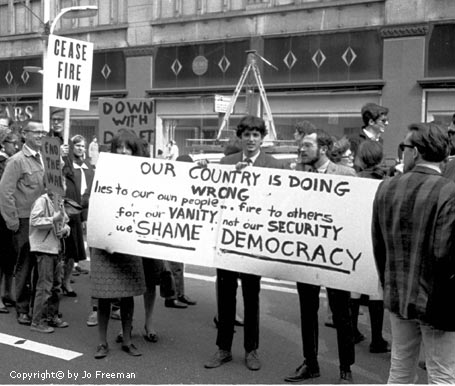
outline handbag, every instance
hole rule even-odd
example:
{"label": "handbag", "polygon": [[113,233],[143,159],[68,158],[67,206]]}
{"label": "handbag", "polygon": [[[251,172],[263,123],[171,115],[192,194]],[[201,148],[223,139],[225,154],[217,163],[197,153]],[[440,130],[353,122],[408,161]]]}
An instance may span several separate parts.
{"label": "handbag", "polygon": [[81,214],[83,207],[75,201],[69,198],[64,198],[64,204],[65,210],[68,216],[69,217],[73,217]]}

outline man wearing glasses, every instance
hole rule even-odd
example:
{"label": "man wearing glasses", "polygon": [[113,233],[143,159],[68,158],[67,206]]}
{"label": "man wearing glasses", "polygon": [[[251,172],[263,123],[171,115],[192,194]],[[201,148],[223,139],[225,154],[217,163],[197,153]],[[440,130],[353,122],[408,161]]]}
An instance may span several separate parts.
{"label": "man wearing glasses", "polygon": [[[366,140],[378,141],[382,146],[383,140],[382,136],[388,125],[388,115],[389,109],[374,103],[367,103],[362,107],[361,112],[363,124],[361,131],[359,134],[349,136],[349,140],[351,144],[351,149],[354,153],[354,157],[360,143]],[[361,169],[359,165],[355,164],[354,167],[358,173]]]}
{"label": "man wearing glasses", "polygon": [[373,205],[372,229],[373,251],[381,285],[384,291],[384,306],[390,313],[392,340],[391,364],[388,384],[415,383],[420,348],[424,349],[429,384],[442,383],[455,384],[455,314],[448,311],[455,302],[455,189],[455,183],[441,176],[440,163],[447,157],[449,144],[446,128],[434,123],[411,124],[408,133],[400,147],[403,151],[404,171],[402,175],[385,180],[379,185]]}
{"label": "man wearing glasses", "polygon": [[365,140],[367,139],[375,141],[380,141],[382,144],[382,135],[387,127],[388,125],[388,108],[378,105],[374,103],[368,103],[362,107],[361,112],[363,123],[362,131],[359,136]]}
{"label": "man wearing glasses", "polygon": [[65,116],[64,109],[56,108],[52,110],[51,109],[50,128],[49,136],[59,138],[61,142],[60,148],[62,157],[68,156],[69,152],[69,145],[64,143],[64,124]]}
{"label": "man wearing glasses", "polygon": [[40,151],[42,139],[46,134],[42,123],[35,121],[29,121],[22,132],[25,142],[21,150],[9,159],[0,182],[0,211],[6,223],[7,228],[13,232],[13,243],[15,247],[16,263],[15,273],[16,287],[16,302],[17,320],[19,324],[31,325],[30,313],[31,286],[31,272],[35,263],[33,257],[30,253],[29,238],[29,219],[32,205],[37,198],[44,193],[44,167]]}

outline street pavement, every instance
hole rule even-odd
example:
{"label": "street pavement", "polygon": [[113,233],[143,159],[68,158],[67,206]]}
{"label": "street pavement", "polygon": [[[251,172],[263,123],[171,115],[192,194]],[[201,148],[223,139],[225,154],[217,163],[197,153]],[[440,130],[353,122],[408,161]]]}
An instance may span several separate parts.
{"label": "street pavement", "polygon": [[[213,320],[216,312],[215,291],[215,269],[187,265],[185,277],[186,294],[198,301],[197,305],[182,309],[165,308],[163,299],[158,296],[155,311],[155,325],[160,340],[156,343],[149,343],[143,337],[144,314],[142,297],[135,298],[135,311],[133,333],[133,342],[142,353],[142,357],[132,357],[123,352],[114,340],[120,329],[120,322],[111,318],[108,335],[110,351],[106,358],[99,360],[92,358],[98,343],[97,327],[87,327],[86,321],[90,308],[89,275],[74,276],[74,288],[78,295],[76,298],[63,297],[61,303],[62,318],[70,323],[70,327],[56,330],[53,334],[44,334],[30,331],[29,327],[19,325],[16,321],[14,312],[0,315],[0,384],[285,384],[283,378],[302,362],[302,356],[298,299],[294,283],[262,279],[261,300],[260,339],[259,355],[262,362],[262,370],[252,372],[244,366],[243,327],[237,327],[232,350],[234,360],[216,369],[205,369],[203,365],[216,350],[216,330]],[[360,316],[359,327],[368,338],[356,346],[356,364],[352,367],[354,382],[362,384],[383,384],[387,382],[390,354],[370,354],[368,350],[369,340],[368,310],[362,307],[364,313]],[[319,358],[322,377],[302,382],[306,384],[333,384],[338,382],[338,359],[335,329],[324,326],[326,310],[324,291],[321,296]],[[426,383],[426,373],[420,369],[418,383]],[[386,314],[385,337],[390,341],[390,333]],[[240,287],[238,293],[238,309],[242,308]],[[89,268],[89,262],[83,262],[81,266]]]}

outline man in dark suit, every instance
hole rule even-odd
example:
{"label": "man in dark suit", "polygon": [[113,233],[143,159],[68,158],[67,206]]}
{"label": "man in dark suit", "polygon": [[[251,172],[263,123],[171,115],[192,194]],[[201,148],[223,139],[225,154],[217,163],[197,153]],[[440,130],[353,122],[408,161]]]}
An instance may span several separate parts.
{"label": "man in dark suit", "polygon": [[[367,103],[362,107],[361,112],[363,125],[359,133],[348,137],[351,145],[351,150],[355,155],[360,144],[361,143],[366,140],[376,141],[383,145],[383,140],[382,136],[388,125],[388,116],[389,108],[373,103]],[[360,166],[355,164],[354,168],[356,171],[360,171]]]}
{"label": "man in dark suit", "polygon": [[[260,370],[261,364],[257,352],[259,341],[259,308],[260,276],[221,269],[217,269],[217,291],[218,313],[217,351],[211,359],[205,364],[205,368],[215,368],[232,360],[231,348],[233,339],[236,310],[236,295],[239,277],[241,281],[244,303],[244,336],[245,364],[249,370]],[[273,168],[282,168],[280,162],[263,152],[260,147],[267,132],[264,119],[249,115],[242,118],[238,125],[236,135],[241,140],[242,151],[232,154],[221,159],[220,164],[234,165],[238,170],[250,166]]]}
{"label": "man in dark suit", "polygon": [[455,316],[452,308],[455,302],[455,183],[441,176],[440,164],[448,155],[449,140],[445,128],[433,123],[411,124],[403,144],[404,174],[383,181],[377,191],[373,207],[372,231],[374,255],[381,284],[384,290],[384,305],[390,312],[392,339],[392,356],[388,383],[414,383],[421,344],[424,349],[428,379],[428,383],[444,383],[455,384]]}
{"label": "man in dark suit", "polygon": [[[293,373],[284,378],[286,382],[297,382],[307,379],[319,377],[320,371],[317,358],[318,352],[318,315],[320,286],[298,282],[297,287],[300,305],[301,329],[304,361]],[[328,301],[333,314],[333,320],[337,333],[337,337],[340,366],[340,382],[347,383],[352,383],[352,375],[350,367],[354,362],[355,358],[353,332],[349,308],[350,292],[336,289],[327,288]],[[333,139],[322,130],[309,129],[299,142],[299,158],[300,162],[295,170],[302,170],[320,173],[355,176],[354,169],[331,162],[327,156],[333,145]]]}

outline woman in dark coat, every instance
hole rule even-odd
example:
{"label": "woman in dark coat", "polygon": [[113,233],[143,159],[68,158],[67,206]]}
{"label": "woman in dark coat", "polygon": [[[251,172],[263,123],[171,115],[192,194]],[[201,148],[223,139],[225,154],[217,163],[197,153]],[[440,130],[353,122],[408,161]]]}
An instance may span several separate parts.
{"label": "woman in dark coat", "polygon": [[[376,179],[381,180],[385,178],[387,174],[387,170],[381,166],[383,158],[383,150],[382,146],[379,142],[367,140],[361,143],[357,150],[355,163],[361,170],[356,174],[360,177]],[[369,348],[371,353],[385,353],[390,351],[390,345],[383,337],[382,333],[383,325],[384,311],[383,300],[370,297],[368,301],[368,305],[370,317],[371,329],[371,343]],[[356,336],[360,336],[364,338],[358,329],[358,319],[360,303],[360,299],[351,298],[351,312],[354,330]]]}

